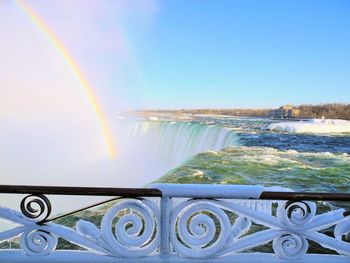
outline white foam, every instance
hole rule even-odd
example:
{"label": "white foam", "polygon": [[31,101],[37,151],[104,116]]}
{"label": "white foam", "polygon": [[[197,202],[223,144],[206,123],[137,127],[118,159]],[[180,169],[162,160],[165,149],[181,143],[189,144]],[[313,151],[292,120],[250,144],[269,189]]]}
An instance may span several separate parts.
{"label": "white foam", "polygon": [[284,132],[295,133],[318,133],[322,134],[331,133],[350,133],[350,121],[345,120],[333,119],[327,119],[321,118],[323,119],[314,119],[305,121],[295,122],[282,122],[270,124],[267,128],[268,130]]}
{"label": "white foam", "polygon": [[193,176],[198,177],[203,177],[204,173],[203,171],[199,170],[195,170],[195,173],[194,171]]}

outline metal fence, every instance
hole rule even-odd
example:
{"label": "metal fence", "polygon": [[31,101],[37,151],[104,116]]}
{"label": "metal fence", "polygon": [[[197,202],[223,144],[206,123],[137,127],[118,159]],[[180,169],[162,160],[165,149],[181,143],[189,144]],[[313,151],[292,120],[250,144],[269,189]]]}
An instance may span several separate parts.
{"label": "metal fence", "polygon": [[[147,188],[109,188],[18,186],[0,185],[0,193],[17,195],[26,194],[18,205],[18,210],[9,208],[0,203],[0,218],[14,224],[0,231],[0,262],[196,262],[299,262],[350,262],[350,214],[346,207],[350,202],[350,193],[316,193],[294,192],[284,188],[242,185],[155,184]],[[53,195],[105,196],[111,198],[65,214],[52,214],[52,205],[49,198]],[[87,218],[83,219],[79,218],[80,213],[94,208],[90,215],[99,214],[91,219]],[[68,217],[70,224],[64,224]]]}

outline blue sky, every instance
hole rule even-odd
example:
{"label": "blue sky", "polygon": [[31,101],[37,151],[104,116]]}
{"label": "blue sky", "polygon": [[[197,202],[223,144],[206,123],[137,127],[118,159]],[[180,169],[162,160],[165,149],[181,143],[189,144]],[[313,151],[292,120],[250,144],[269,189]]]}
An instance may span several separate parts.
{"label": "blue sky", "polygon": [[141,31],[130,22],[128,26],[128,36],[141,73],[140,85],[146,101],[142,106],[152,108],[243,107],[272,107],[287,103],[296,104],[309,103],[350,102],[350,1],[206,1],[199,1],[177,0],[178,1],[161,1],[151,24],[146,31]]}
{"label": "blue sky", "polygon": [[[310,104],[336,102],[350,103],[350,1],[332,0],[287,0],[283,1],[265,0],[120,0],[90,1],[88,5],[85,0],[51,0],[43,2],[39,0],[26,1],[63,44],[93,87],[96,95],[104,111],[112,115],[121,110],[149,108],[157,109],[174,108],[236,108],[276,107],[285,104]],[[44,96],[41,90],[53,89],[49,93],[60,92],[63,97],[70,96],[75,108],[79,108],[81,103],[72,94],[78,87],[64,60],[36,25],[11,1],[0,2],[0,58],[0,81],[11,85],[12,99],[2,95],[6,104],[22,106],[23,102],[15,95],[25,86],[29,93],[23,98],[29,106],[38,104],[35,98]],[[1,87],[0,94],[10,93],[7,85]],[[31,79],[31,86],[24,80]],[[67,87],[64,91],[56,87]],[[61,101],[66,108],[67,101]],[[32,68],[33,60],[36,67]]]}

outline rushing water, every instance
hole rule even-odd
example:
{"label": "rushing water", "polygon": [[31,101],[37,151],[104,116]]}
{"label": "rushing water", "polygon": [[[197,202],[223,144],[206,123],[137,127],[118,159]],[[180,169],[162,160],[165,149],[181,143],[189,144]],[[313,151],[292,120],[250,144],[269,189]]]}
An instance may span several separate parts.
{"label": "rushing water", "polygon": [[189,120],[176,120],[169,118],[165,120],[141,120],[129,122],[128,133],[137,138],[142,134],[145,139],[153,145],[152,152],[161,155],[160,162],[166,162],[167,172],[156,182],[189,183],[245,184],[277,185],[303,191],[350,191],[350,134],[293,134],[269,131],[265,128],[270,124],[277,121],[261,118],[231,118],[209,117],[193,117]]}
{"label": "rushing water", "polygon": [[[138,155],[138,159],[142,160],[146,168],[143,173],[158,174],[154,179],[163,175],[168,171],[182,164],[183,162],[197,154],[211,150],[219,150],[231,146],[239,145],[239,139],[235,131],[221,125],[213,124],[209,125],[204,122],[195,121],[195,122],[169,120],[165,121],[135,120],[126,120],[119,123],[119,135],[125,137],[121,140],[128,142],[127,148],[131,150],[133,156]],[[124,159],[136,159],[129,155]]]}

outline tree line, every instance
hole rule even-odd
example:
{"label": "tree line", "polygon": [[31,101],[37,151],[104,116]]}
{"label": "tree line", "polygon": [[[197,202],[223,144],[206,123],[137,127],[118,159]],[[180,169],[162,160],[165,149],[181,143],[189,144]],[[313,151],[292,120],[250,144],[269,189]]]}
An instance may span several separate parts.
{"label": "tree line", "polygon": [[[238,116],[247,117],[269,117],[272,110],[272,108],[256,109],[241,109],[237,108],[229,109],[217,109],[204,108],[200,109],[187,109],[165,110],[138,110],[134,112],[143,114],[162,113],[169,113],[177,115],[188,114],[222,115]],[[350,120],[350,104],[340,103],[328,103],[326,104],[316,104],[318,105],[305,104],[297,106],[293,106],[294,109],[300,109],[300,118],[321,118],[323,117],[333,119],[345,119]]]}
{"label": "tree line", "polygon": [[307,104],[298,106],[297,108],[301,111],[300,112],[301,117],[308,118],[320,118],[324,116],[325,118],[338,119],[346,119],[350,120],[350,104],[334,103],[330,103],[328,104],[309,105]]}

